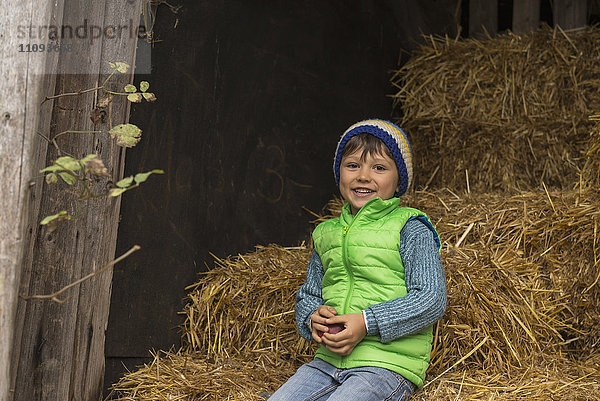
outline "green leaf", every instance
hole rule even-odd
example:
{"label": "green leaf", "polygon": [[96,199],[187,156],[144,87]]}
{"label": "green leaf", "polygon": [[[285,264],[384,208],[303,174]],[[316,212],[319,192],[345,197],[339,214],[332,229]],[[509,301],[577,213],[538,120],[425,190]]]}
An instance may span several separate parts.
{"label": "green leaf", "polygon": [[114,69],[116,68],[116,67],[115,63],[109,62],[108,61],[109,66]]}
{"label": "green leaf", "polygon": [[121,124],[114,127],[110,130],[111,137],[116,138],[117,145],[124,147],[133,147],[140,141],[142,132],[140,128],[135,125],[131,124]]}
{"label": "green leaf", "polygon": [[127,96],[127,98],[130,102],[139,103],[142,101],[142,94],[138,93],[132,93]]}
{"label": "green leaf", "polygon": [[57,214],[45,217],[40,223],[41,225],[45,225],[56,219],[65,220],[70,220],[72,216],[68,216],[66,211],[63,210],[58,213]]}
{"label": "green leaf", "polygon": [[57,159],[52,165],[48,166],[39,172],[47,172],[68,171],[77,171],[81,169],[81,165],[79,161],[69,156],[64,156]]}
{"label": "green leaf", "polygon": [[111,188],[109,192],[109,196],[114,197],[121,195],[123,192],[127,191],[127,188]]}
{"label": "green leaf", "polygon": [[140,94],[143,95],[144,99],[149,102],[153,102],[157,100],[157,99],[154,94],[154,93],[149,92],[145,92],[145,93]]}
{"label": "green leaf", "polygon": [[133,176],[129,176],[131,177],[127,177],[121,180],[116,183],[116,186],[120,188],[127,188],[133,184],[134,178]]}
{"label": "green leaf", "polygon": [[55,164],[53,164],[39,171],[42,172],[52,172],[65,170],[62,167]]}
{"label": "green leaf", "polygon": [[59,175],[68,185],[74,185],[77,181],[77,180],[74,176],[69,173],[65,172],[60,172]]}
{"label": "green leaf", "polygon": [[142,92],[146,92],[148,89],[150,85],[147,81],[141,81],[140,84],[140,91]]}
{"label": "green leaf", "polygon": [[51,173],[47,175],[45,179],[48,185],[49,184],[56,183],[58,180],[58,178],[56,174],[55,173]]}
{"label": "green leaf", "polygon": [[137,184],[139,184],[145,182],[151,174],[164,174],[163,170],[156,169],[151,171],[143,173],[139,173],[135,175],[134,179]]}
{"label": "green leaf", "polygon": [[131,84],[127,84],[124,88],[125,91],[129,93],[132,93],[137,92],[137,88],[133,85]]}
{"label": "green leaf", "polygon": [[68,156],[64,156],[59,158],[53,163],[61,167],[65,170],[67,170],[76,171],[81,169],[81,165],[78,160],[73,158],[73,157]]}

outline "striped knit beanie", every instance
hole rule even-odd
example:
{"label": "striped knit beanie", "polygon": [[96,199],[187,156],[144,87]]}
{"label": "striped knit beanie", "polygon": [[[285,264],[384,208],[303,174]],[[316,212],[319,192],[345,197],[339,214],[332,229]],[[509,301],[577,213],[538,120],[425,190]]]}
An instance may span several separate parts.
{"label": "striped knit beanie", "polygon": [[412,183],[413,175],[411,149],[405,134],[400,128],[391,122],[377,119],[370,119],[356,123],[348,128],[343,134],[337,146],[333,169],[336,183],[339,187],[340,175],[340,165],[344,148],[348,141],[354,136],[363,133],[368,133],[382,140],[389,150],[392,155],[397,167],[398,171],[400,185],[399,190],[395,195],[397,197],[403,195]]}

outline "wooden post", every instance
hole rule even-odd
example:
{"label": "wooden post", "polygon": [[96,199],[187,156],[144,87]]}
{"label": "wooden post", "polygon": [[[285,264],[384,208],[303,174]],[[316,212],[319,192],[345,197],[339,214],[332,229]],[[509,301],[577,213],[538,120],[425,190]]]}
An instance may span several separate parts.
{"label": "wooden post", "polygon": [[482,37],[486,31],[491,35],[494,35],[498,29],[498,0],[469,0],[469,37]]}
{"label": "wooden post", "polygon": [[513,14],[512,31],[517,34],[526,34],[538,29],[540,24],[540,0],[519,0],[513,2]]}
{"label": "wooden post", "polygon": [[[101,98],[92,91],[80,95],[60,97],[40,104],[45,96],[80,91],[102,85],[109,72],[108,62],[123,62],[134,65],[141,1],[103,0],[84,2],[72,0],[53,0],[47,17],[32,21],[33,29],[26,34],[37,38],[21,40],[48,44],[48,27],[56,26],[60,35],[62,27],[66,36],[58,39],[62,50],[51,54],[42,77],[44,92],[33,100],[41,112],[39,121],[26,134],[42,140],[35,153],[39,159],[29,198],[30,208],[25,218],[19,293],[28,296],[52,293],[102,266],[114,258],[120,199],[104,198],[86,201],[76,208],[73,194],[60,184],[47,185],[38,172],[42,165],[48,165],[60,155],[45,139],[67,130],[107,131],[109,127],[108,116],[116,124],[128,122],[129,104],[121,95],[114,98],[104,122],[93,123],[89,115]],[[61,304],[48,300],[27,300],[23,298],[18,300],[12,345],[11,400],[101,400],[104,370],[104,333],[107,326],[112,274],[110,270],[68,290],[66,302]],[[61,151],[79,158],[96,152],[103,160],[114,182],[123,175],[124,151],[106,134],[67,134],[57,140]],[[78,218],[61,224],[53,233],[38,224],[42,218],[64,209]],[[109,82],[109,89],[120,92],[132,78],[131,70],[125,74],[116,73]],[[18,20],[29,23],[31,13],[24,12]],[[38,8],[39,0],[30,0],[30,9]]]}
{"label": "wooden post", "polygon": [[553,5],[553,15],[554,25],[559,25],[563,30],[583,27],[587,24],[587,6],[588,8],[587,0],[554,0]]}
{"label": "wooden post", "polygon": [[38,154],[45,151],[45,144],[35,132],[44,117],[41,106],[44,90],[48,86],[49,77],[43,74],[56,59],[55,55],[45,52],[28,52],[26,47],[29,42],[20,35],[26,28],[24,21],[50,21],[54,0],[6,0],[3,4],[3,14],[0,18],[0,137],[0,199],[2,203],[0,207],[0,401],[6,401],[12,397],[12,388],[10,378],[14,371],[11,361],[15,331],[15,321],[19,281],[27,235],[24,229],[25,218],[35,209],[36,202],[33,195],[36,191],[36,181],[33,177],[39,175],[40,164]]}

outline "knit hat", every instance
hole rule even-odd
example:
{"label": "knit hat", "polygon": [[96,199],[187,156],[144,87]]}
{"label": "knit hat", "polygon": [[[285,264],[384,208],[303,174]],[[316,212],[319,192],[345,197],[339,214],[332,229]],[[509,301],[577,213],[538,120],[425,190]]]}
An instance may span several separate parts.
{"label": "knit hat", "polygon": [[392,155],[398,170],[399,180],[399,191],[394,195],[397,197],[404,194],[412,183],[413,175],[411,149],[405,134],[399,127],[388,121],[376,119],[370,119],[356,123],[348,128],[343,134],[340,139],[337,146],[333,168],[336,184],[339,185],[340,177],[340,167],[343,151],[348,141],[356,135],[363,133],[368,133],[382,140],[389,150]]}

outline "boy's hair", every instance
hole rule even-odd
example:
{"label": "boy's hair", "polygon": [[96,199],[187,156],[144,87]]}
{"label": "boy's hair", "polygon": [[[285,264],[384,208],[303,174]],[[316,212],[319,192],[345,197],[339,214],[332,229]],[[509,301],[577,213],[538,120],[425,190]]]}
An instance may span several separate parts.
{"label": "boy's hair", "polygon": [[[407,191],[413,180],[412,159],[410,145],[403,131],[397,126],[389,121],[373,119],[358,122],[349,127],[342,135],[338,143],[335,155],[333,169],[336,182],[339,186],[340,174],[340,166],[342,157],[364,146],[364,150],[361,159],[375,152],[379,154],[385,154],[391,157],[394,161],[398,170],[399,182],[399,188],[395,196],[401,196]],[[362,138],[355,139],[358,135]]]}
{"label": "boy's hair", "polygon": [[346,144],[341,155],[342,159],[346,156],[353,153],[358,150],[363,149],[359,160],[364,161],[367,156],[380,155],[385,155],[393,160],[393,156],[382,140],[368,133],[361,133],[352,137]]}

